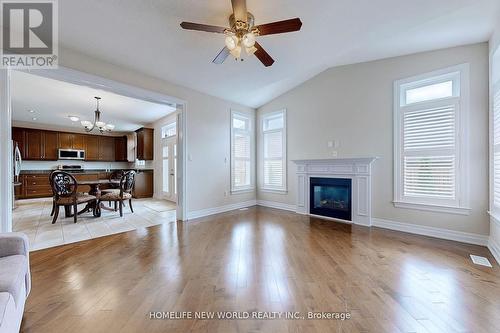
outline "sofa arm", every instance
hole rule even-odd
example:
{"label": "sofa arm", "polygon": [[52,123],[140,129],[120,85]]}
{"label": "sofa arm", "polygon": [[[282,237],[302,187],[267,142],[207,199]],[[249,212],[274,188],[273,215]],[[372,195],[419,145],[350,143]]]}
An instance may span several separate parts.
{"label": "sofa arm", "polygon": [[30,293],[31,287],[31,280],[29,260],[29,241],[27,236],[22,233],[13,232],[9,233],[0,233],[0,257],[4,257],[14,255],[22,255],[26,256],[28,264],[27,271],[25,278],[26,296]]}
{"label": "sofa arm", "polygon": [[22,233],[13,232],[11,233],[0,233],[0,257],[4,257],[14,255],[22,255],[29,256],[29,243],[28,239],[26,235]]}

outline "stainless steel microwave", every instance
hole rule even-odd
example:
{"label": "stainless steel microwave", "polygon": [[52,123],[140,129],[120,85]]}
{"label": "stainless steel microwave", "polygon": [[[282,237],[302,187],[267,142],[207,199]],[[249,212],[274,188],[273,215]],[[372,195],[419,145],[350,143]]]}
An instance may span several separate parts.
{"label": "stainless steel microwave", "polygon": [[66,149],[58,149],[58,159],[63,160],[84,160],[85,158],[85,152],[84,150]]}

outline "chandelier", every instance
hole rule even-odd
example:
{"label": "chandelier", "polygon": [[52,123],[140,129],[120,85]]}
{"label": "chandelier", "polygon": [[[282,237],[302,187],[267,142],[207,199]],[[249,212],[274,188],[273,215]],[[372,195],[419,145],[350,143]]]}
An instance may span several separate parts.
{"label": "chandelier", "polygon": [[81,125],[84,127],[86,132],[90,132],[97,128],[101,134],[105,132],[109,132],[113,130],[116,126],[112,124],[107,124],[104,122],[100,120],[101,113],[99,109],[99,102],[101,98],[102,97],[94,97],[96,100],[97,107],[95,111],[94,112],[94,119],[93,123],[89,121],[83,120],[85,121],[81,121]]}

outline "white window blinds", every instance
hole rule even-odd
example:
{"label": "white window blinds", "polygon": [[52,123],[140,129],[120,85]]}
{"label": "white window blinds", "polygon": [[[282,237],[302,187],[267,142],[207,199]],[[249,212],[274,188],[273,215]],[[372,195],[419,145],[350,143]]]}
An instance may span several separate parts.
{"label": "white window blinds", "polygon": [[404,166],[403,172],[404,196],[409,197],[426,197],[450,199],[455,199],[455,192],[456,184],[455,180],[456,170],[455,160],[456,150],[456,105],[452,104],[428,109],[419,109],[403,112],[403,144]]}
{"label": "white window blinds", "polygon": [[242,113],[234,112],[231,113],[231,188],[232,192],[236,191],[247,190],[253,188],[252,170],[253,150],[253,122],[250,116]]}
{"label": "white window blinds", "polygon": [[262,118],[262,131],[261,135],[262,139],[263,173],[262,185],[263,189],[271,190],[284,191],[286,190],[286,117],[285,110],[265,115]]}
{"label": "white window blinds", "polygon": [[498,84],[494,92],[493,101],[493,115],[494,119],[493,124],[493,176],[494,180],[493,191],[493,198],[494,206],[498,209],[500,209],[500,84]]}
{"label": "white window blinds", "polygon": [[395,85],[395,196],[394,202],[397,207],[418,208],[434,210],[432,207],[440,207],[463,209],[467,204],[466,200],[467,178],[466,156],[467,152],[462,140],[466,133],[466,122],[460,122],[464,113],[464,81],[468,76],[468,66],[462,65],[456,67],[408,79],[397,81]]}

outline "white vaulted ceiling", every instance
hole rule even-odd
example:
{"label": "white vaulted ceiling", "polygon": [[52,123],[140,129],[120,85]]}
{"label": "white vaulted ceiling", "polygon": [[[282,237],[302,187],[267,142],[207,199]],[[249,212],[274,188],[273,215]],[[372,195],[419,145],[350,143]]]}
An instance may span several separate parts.
{"label": "white vaulted ceiling", "polygon": [[59,28],[61,46],[156,77],[212,95],[256,108],[329,67],[484,41],[488,40],[500,5],[498,0],[308,0],[247,0],[247,9],[255,15],[257,24],[297,17],[304,23],[300,32],[260,37],[259,42],[277,62],[271,67],[266,69],[254,56],[241,63],[228,58],[224,64],[217,65],[210,63],[224,45],[223,35],[182,30],[179,26],[181,20],[223,26],[227,26],[227,18],[231,12],[231,0],[195,0],[149,0],[145,1],[129,0],[59,0]]}

